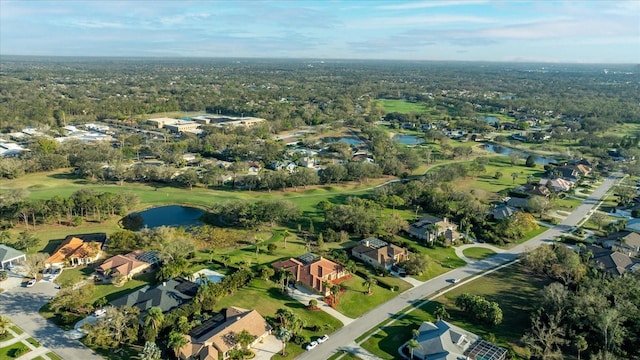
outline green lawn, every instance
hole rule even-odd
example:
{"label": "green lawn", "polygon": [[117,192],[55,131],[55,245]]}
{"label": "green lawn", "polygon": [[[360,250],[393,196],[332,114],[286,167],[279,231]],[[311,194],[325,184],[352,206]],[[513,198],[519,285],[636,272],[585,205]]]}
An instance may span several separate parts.
{"label": "green lawn", "polygon": [[64,360],[56,354],[52,352],[48,352],[50,353],[46,353],[46,356],[50,358],[52,360]]}
{"label": "green lawn", "polygon": [[447,248],[437,247],[432,249],[419,244],[413,239],[403,237],[401,238],[405,239],[417,249],[420,254],[426,255],[427,259],[427,270],[421,275],[413,277],[421,281],[426,281],[430,279],[459,267],[466,265],[466,263],[455,254],[455,249],[451,247]]}
{"label": "green lawn", "polygon": [[327,359],[330,360],[344,359],[347,360],[361,360],[361,358],[353,354],[343,350],[339,350],[339,351]]}
{"label": "green lawn", "polygon": [[[260,279],[254,279],[250,284],[233,295],[220,299],[216,307],[217,310],[233,306],[249,309],[256,309],[264,318],[273,317],[279,308],[286,308],[297,314],[306,324],[303,334],[311,338],[323,335],[325,333],[331,333],[343,326],[340,321],[332,317],[323,311],[311,311],[306,309],[305,304],[302,304],[281,292],[278,284]],[[292,359],[306,350],[299,346],[291,343],[287,345],[287,355],[286,359]],[[318,332],[314,332],[308,329],[315,325],[319,325],[322,329]],[[274,355],[273,359],[282,359],[281,355]]]}
{"label": "green lawn", "polygon": [[404,100],[380,99],[375,102],[376,105],[381,105],[386,113],[413,113],[420,114],[428,112],[429,108],[426,104],[418,102],[411,102]]}
{"label": "green lawn", "polygon": [[[521,355],[523,350],[519,345],[519,339],[528,328],[530,313],[533,309],[531,305],[531,299],[537,296],[539,290],[549,283],[547,279],[540,278],[527,272],[521,264],[515,264],[492,273],[457,288],[413,311],[403,318],[387,326],[382,327],[381,331],[375,334],[362,344],[364,348],[384,359],[395,359],[398,347],[411,338],[411,329],[419,327],[422,321],[433,321],[432,311],[440,304],[444,304],[451,317],[449,321],[484,338],[495,336],[498,345],[512,348]],[[477,323],[455,307],[454,302],[455,298],[463,293],[467,293],[484,296],[487,300],[498,302],[503,312],[503,322],[499,325],[494,327]]]}
{"label": "green lawn", "polygon": [[31,338],[27,338],[26,341],[28,342],[35,347],[36,347],[36,348],[41,346],[41,345],[38,341],[33,338],[29,337]]}
{"label": "green lawn", "polygon": [[397,293],[377,285],[372,288],[372,294],[366,294],[367,288],[363,286],[364,278],[353,274],[353,277],[341,284],[346,291],[339,296],[338,305],[336,309],[343,314],[352,318],[356,318],[397,296],[402,292],[410,288],[410,284],[397,278],[387,277],[381,279],[391,285],[398,285],[400,289]]}
{"label": "green lawn", "polygon": [[14,325],[10,327],[16,334],[20,335],[24,333],[24,331],[20,328]]}
{"label": "green lawn", "polygon": [[486,258],[495,254],[495,251],[494,251],[490,249],[479,247],[471,247],[464,250],[463,251],[464,256],[465,256],[471,259],[478,260],[482,260]]}
{"label": "green lawn", "polygon": [[85,279],[94,272],[94,268],[86,266],[82,266],[84,267],[66,268],[62,271],[55,280],[55,284],[56,283],[62,286],[67,286],[75,284]]}
{"label": "green lawn", "polygon": [[94,295],[91,301],[93,302],[105,296],[109,302],[130,293],[144,286],[157,283],[155,271],[141,274],[126,282],[123,286],[119,287],[109,284],[96,284],[95,287]]}
{"label": "green lawn", "polygon": [[0,349],[0,360],[11,360],[16,358],[19,356],[14,356],[14,351],[20,351],[17,349],[22,349],[22,352],[23,351],[21,356],[31,351],[28,347],[21,342],[17,342],[17,343],[1,348]]}
{"label": "green lawn", "polygon": [[13,334],[7,331],[2,335],[0,335],[0,342],[2,342],[10,340],[14,338]]}

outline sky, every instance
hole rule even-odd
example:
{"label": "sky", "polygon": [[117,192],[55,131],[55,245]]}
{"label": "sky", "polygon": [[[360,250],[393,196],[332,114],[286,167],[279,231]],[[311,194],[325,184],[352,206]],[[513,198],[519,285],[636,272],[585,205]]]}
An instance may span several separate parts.
{"label": "sky", "polygon": [[323,0],[256,1],[252,0],[204,1],[138,0],[134,1],[30,0],[0,0],[0,55],[171,57],[248,57],[271,58],[442,60],[463,61],[519,61],[585,63],[640,63],[640,0],[560,1],[406,0],[384,1],[356,0],[349,1]]}

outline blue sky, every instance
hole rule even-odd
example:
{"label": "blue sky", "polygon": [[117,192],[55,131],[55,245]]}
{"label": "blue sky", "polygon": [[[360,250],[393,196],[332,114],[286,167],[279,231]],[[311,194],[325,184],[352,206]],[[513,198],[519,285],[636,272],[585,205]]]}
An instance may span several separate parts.
{"label": "blue sky", "polygon": [[340,1],[336,0],[298,1],[166,1],[148,0],[126,1],[80,1],[0,0],[0,55],[127,56],[231,57],[378,59],[433,60],[530,61],[592,63],[640,63],[640,1],[513,1],[454,0]]}

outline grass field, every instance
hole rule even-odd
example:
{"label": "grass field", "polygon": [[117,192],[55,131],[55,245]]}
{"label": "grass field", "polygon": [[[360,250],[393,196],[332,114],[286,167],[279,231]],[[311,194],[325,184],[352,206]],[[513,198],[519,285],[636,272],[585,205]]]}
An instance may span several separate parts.
{"label": "grass field", "polygon": [[493,250],[485,248],[479,247],[471,247],[464,250],[463,251],[463,255],[467,257],[468,258],[476,260],[482,260],[496,253]]}
{"label": "grass field", "polygon": [[1,348],[0,349],[0,360],[12,360],[17,358],[18,356],[13,355],[15,351],[21,351],[23,355],[30,351],[31,351],[28,347],[21,342],[18,342],[11,345]]}
{"label": "grass field", "polygon": [[52,360],[61,360],[63,359],[56,354],[52,352],[50,352],[45,355],[50,358]]}
{"label": "grass field", "polygon": [[[331,333],[342,327],[342,323],[323,311],[311,311],[306,309],[305,305],[282,293],[279,288],[278,284],[260,279],[254,279],[251,284],[240,290],[236,294],[220,299],[216,306],[217,311],[230,306],[235,306],[248,309],[255,309],[264,317],[273,317],[279,308],[286,308],[292,311],[300,317],[305,323],[305,328],[302,333],[310,338],[314,337],[321,336],[325,333]],[[286,359],[293,359],[304,351],[303,347],[293,344],[287,344],[287,355]],[[321,329],[318,333],[308,330],[315,325],[319,325]],[[281,355],[274,355],[273,359],[282,359]]]}
{"label": "grass field", "polygon": [[420,114],[428,112],[429,108],[423,103],[414,102],[410,102],[405,100],[381,99],[376,101],[376,105],[381,105],[386,113],[413,113]]}
{"label": "grass field", "polygon": [[[451,317],[448,321],[486,339],[495,336],[497,345],[513,348],[518,353],[523,354],[518,340],[529,327],[529,319],[530,313],[533,309],[530,299],[535,298],[538,291],[548,284],[548,280],[539,278],[527,272],[522,265],[518,264],[502,269],[457,288],[411,312],[405,317],[383,328],[361,344],[365,349],[384,359],[394,359],[398,357],[397,352],[398,347],[411,338],[411,330],[419,327],[422,321],[434,321],[432,313],[437,306],[444,304]],[[499,325],[494,327],[477,323],[455,307],[454,299],[462,293],[466,293],[484,296],[488,300],[498,302],[503,312],[503,322]]]}
{"label": "grass field", "polygon": [[367,288],[363,286],[364,278],[353,274],[353,277],[341,284],[346,291],[339,296],[339,300],[337,310],[348,317],[356,318],[397,296],[402,292],[412,287],[406,282],[396,278],[386,277],[382,280],[392,285],[396,285],[400,288],[398,292],[394,292],[377,285],[372,288],[372,294],[366,294]]}

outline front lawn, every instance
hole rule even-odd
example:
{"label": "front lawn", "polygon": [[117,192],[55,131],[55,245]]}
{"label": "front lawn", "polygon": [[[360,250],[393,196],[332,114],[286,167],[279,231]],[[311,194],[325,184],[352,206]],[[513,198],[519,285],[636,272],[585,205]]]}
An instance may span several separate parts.
{"label": "front lawn", "polygon": [[336,310],[349,317],[356,318],[393,298],[411,287],[411,285],[399,279],[391,277],[386,277],[380,279],[392,286],[397,285],[400,291],[395,292],[384,288],[379,285],[372,287],[372,294],[367,294],[367,287],[363,286],[364,279],[354,274],[352,278],[340,284],[346,291],[338,296],[338,304]]}
{"label": "front lawn", "polygon": [[[427,256],[427,268],[423,274],[418,276],[412,276],[421,281],[426,281],[440,275],[450,271],[453,269],[466,265],[466,262],[461,259],[455,254],[455,250],[453,247],[445,248],[441,247],[429,248],[419,244],[413,246],[417,249],[419,253]],[[415,240],[409,240],[411,241],[415,243]]]}
{"label": "front lawn", "polygon": [[0,360],[10,360],[15,359],[31,351],[26,345],[21,342],[18,342],[11,345],[1,348],[0,349]]}
{"label": "front lawn", "polygon": [[[332,333],[343,326],[341,322],[323,311],[320,310],[314,311],[307,310],[305,305],[290,297],[282,293],[277,283],[260,279],[255,279],[247,286],[239,290],[233,295],[220,299],[216,306],[217,311],[230,306],[235,306],[247,309],[256,309],[264,318],[274,317],[276,312],[280,308],[286,308],[292,311],[302,319],[306,324],[302,334],[310,338],[314,337],[321,336],[325,333]],[[287,356],[274,355],[273,359],[292,359],[305,351],[302,346],[289,343],[287,346]],[[322,329],[318,332],[311,331],[311,327],[317,325]]]}
{"label": "front lawn", "polygon": [[95,284],[95,288],[93,297],[91,301],[93,302],[105,296],[108,301],[112,301],[118,298],[128,294],[146,285],[153,285],[157,283],[156,272],[154,271],[141,274],[128,281],[122,287],[117,287],[111,284]]}
{"label": "front lawn", "polygon": [[[538,297],[538,291],[547,285],[549,281],[531,274],[520,263],[504,268],[470,282],[455,289],[413,311],[400,320],[394,322],[373,335],[361,345],[367,350],[385,359],[392,359],[397,358],[397,348],[411,338],[411,330],[418,327],[424,321],[434,321],[433,312],[435,308],[441,304],[445,305],[451,317],[448,321],[486,339],[495,336],[497,345],[513,348],[518,354],[523,355],[523,350],[520,346],[519,340],[530,325],[529,320],[530,314],[533,310],[531,299]],[[479,323],[471,319],[454,305],[455,298],[463,293],[485,296],[486,300],[498,302],[503,312],[503,322],[499,325],[494,327]]]}
{"label": "front lawn", "polygon": [[495,254],[495,251],[492,250],[487,248],[479,247],[471,247],[463,250],[463,255],[467,257],[468,258],[476,260],[482,260],[486,258]]}

